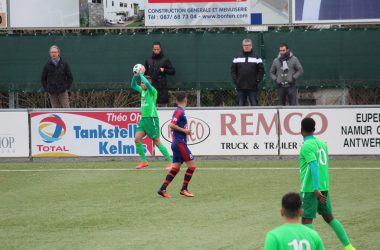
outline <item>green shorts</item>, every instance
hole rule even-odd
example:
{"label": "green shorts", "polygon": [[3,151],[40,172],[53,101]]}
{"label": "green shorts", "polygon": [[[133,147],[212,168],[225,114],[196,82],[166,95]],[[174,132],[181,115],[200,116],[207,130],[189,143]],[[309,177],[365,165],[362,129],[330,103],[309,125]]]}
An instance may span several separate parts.
{"label": "green shorts", "polygon": [[153,140],[159,138],[160,136],[159,118],[157,117],[142,117],[138,125],[136,132],[145,132],[148,137]]}
{"label": "green shorts", "polygon": [[322,191],[321,193],[327,197],[327,201],[326,204],[321,204],[319,200],[315,196],[314,192],[301,192],[302,206],[303,210],[303,218],[308,218],[312,219],[316,218],[316,213],[317,213],[323,216],[326,215],[332,215],[332,210],[329,192],[327,191]]}

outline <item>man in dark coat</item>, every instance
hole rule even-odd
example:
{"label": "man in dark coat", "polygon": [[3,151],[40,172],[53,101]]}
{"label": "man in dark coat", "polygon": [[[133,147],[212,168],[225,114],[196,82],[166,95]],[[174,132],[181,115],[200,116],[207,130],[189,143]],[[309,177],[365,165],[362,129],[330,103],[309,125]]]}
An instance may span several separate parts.
{"label": "man in dark coat", "polygon": [[150,76],[152,80],[152,85],[157,89],[158,93],[157,102],[158,106],[166,106],[169,102],[169,97],[167,85],[167,79],[166,75],[175,75],[175,70],[168,58],[164,56],[162,48],[160,42],[154,42],[152,46],[152,56],[147,59],[145,63],[146,72],[145,74]]}
{"label": "man in dark coat", "polygon": [[233,59],[231,67],[231,76],[234,83],[238,92],[238,98],[239,106],[245,106],[246,101],[248,96],[251,106],[258,106],[258,101],[257,96],[259,83],[263,80],[264,72],[264,68],[262,59],[253,52],[253,45],[251,39],[243,39],[243,52]]}
{"label": "man in dark coat", "polygon": [[73,77],[69,66],[67,62],[63,61],[60,55],[60,49],[55,45],[50,48],[49,54],[50,53],[51,60],[44,66],[41,78],[42,87],[49,95],[50,100],[52,108],[60,108],[58,107],[66,108],[70,108],[68,92],[71,86],[73,81]]}

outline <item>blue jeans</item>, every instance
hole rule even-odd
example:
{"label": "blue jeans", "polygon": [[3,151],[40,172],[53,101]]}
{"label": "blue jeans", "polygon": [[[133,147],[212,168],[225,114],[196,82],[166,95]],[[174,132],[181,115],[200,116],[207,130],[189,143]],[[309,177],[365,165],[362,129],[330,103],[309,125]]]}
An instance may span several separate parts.
{"label": "blue jeans", "polygon": [[247,98],[248,97],[250,101],[250,105],[253,106],[258,106],[257,93],[257,91],[245,90],[238,90],[238,102],[239,106],[245,106]]}

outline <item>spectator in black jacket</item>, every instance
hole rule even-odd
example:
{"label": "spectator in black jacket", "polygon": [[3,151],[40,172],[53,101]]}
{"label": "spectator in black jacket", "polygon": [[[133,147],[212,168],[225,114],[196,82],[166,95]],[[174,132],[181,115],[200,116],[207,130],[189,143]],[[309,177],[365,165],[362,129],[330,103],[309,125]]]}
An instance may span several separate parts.
{"label": "spectator in black jacket", "polygon": [[175,75],[175,70],[168,58],[164,56],[162,48],[160,42],[154,42],[152,46],[152,56],[146,60],[145,64],[146,72],[145,74],[150,76],[152,80],[152,85],[157,89],[158,93],[157,102],[158,106],[166,106],[169,102],[169,97],[167,85],[167,80],[166,75]]}
{"label": "spectator in black jacket", "polygon": [[49,52],[51,59],[44,67],[41,78],[42,88],[48,93],[52,108],[60,108],[58,107],[66,108],[70,108],[69,101],[68,91],[71,86],[73,81],[73,77],[68,64],[60,58],[60,49],[55,45],[50,48]]}
{"label": "spectator in black jacket", "polygon": [[251,39],[244,39],[242,44],[243,46],[243,52],[239,55],[233,59],[233,62],[231,66],[231,75],[234,83],[238,92],[238,98],[239,106],[245,106],[246,101],[248,96],[251,106],[258,106],[258,101],[257,96],[259,83],[263,80],[264,72],[264,68],[263,63],[261,58],[256,55],[253,51],[253,45]]}

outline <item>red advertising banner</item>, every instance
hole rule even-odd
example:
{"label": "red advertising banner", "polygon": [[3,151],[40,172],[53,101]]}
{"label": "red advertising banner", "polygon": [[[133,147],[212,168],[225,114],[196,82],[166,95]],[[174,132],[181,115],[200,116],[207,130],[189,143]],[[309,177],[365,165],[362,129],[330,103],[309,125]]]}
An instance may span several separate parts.
{"label": "red advertising banner", "polygon": [[[32,157],[79,156],[138,156],[134,141],[138,123],[141,118],[140,112],[130,111],[97,111],[75,112],[31,112]],[[147,136],[143,140],[147,155],[153,155],[153,142]]]}

